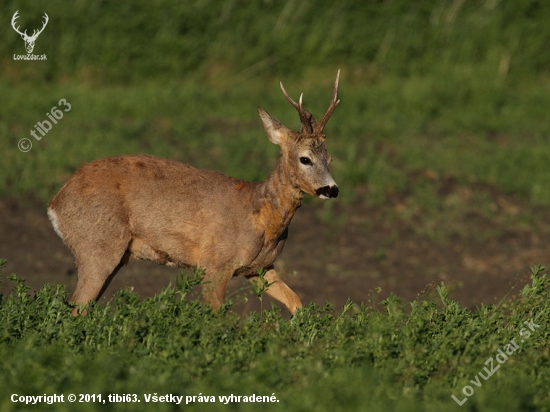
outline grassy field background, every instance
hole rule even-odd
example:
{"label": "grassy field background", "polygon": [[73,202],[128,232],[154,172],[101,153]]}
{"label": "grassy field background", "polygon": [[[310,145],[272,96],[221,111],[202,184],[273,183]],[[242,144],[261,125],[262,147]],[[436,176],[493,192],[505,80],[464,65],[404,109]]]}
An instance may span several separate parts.
{"label": "grassy field background", "polygon": [[[280,79],[293,98],[304,92],[304,105],[318,117],[327,107],[336,70],[341,69],[340,104],[326,128],[327,144],[332,156],[332,174],[340,186],[343,205],[378,207],[384,221],[408,224],[420,235],[442,242],[461,234],[472,213],[496,222],[499,233],[516,226],[535,234],[550,233],[550,155],[548,114],[550,107],[550,3],[532,0],[520,2],[453,0],[363,2],[317,0],[135,1],[130,3],[40,1],[28,2],[7,1],[0,3],[0,197],[49,199],[84,161],[127,153],[146,153],[171,158],[245,179],[262,181],[275,166],[278,150],[265,136],[255,110],[259,105],[291,128],[298,128],[298,116],[279,91]],[[242,319],[215,316],[198,304],[183,303],[173,289],[153,300],[140,303],[132,295],[122,291],[117,311],[99,306],[86,318],[71,319],[62,289],[44,289],[35,299],[23,290],[0,296],[2,410],[24,408],[9,401],[9,394],[137,392],[220,395],[233,392],[275,394],[289,410],[334,410],[344,405],[351,410],[367,407],[377,410],[550,410],[547,330],[543,328],[460,408],[453,400],[483,366],[484,361],[518,333],[517,326],[534,317],[540,323],[548,317],[547,283],[536,275],[533,287],[513,301],[472,311],[449,301],[385,302],[386,312],[355,306],[339,318],[326,308],[311,307],[291,322],[283,321],[276,310]],[[8,24],[17,9],[21,30],[40,28],[44,11],[50,21],[35,43],[34,54],[47,54],[47,61],[15,61],[13,55],[26,54],[22,39]],[[71,110],[38,142],[29,132],[62,98],[71,104]],[[18,149],[19,140],[30,138],[34,147],[25,154]],[[495,206],[495,192],[513,200],[513,204]],[[85,410],[104,410],[106,405],[78,404]],[[215,409],[246,409],[244,405],[215,405]],[[324,208],[325,221],[333,220],[330,203]],[[448,185],[460,188],[458,196],[448,196]],[[481,231],[466,235],[478,238],[495,234]],[[112,410],[130,410],[132,405],[116,404]]]}
{"label": "grassy field background", "polygon": [[[327,106],[336,69],[342,69],[341,104],[327,128],[335,175],[348,199],[359,185],[368,187],[371,201],[381,200],[387,190],[405,192],[410,171],[433,170],[439,177],[451,176],[465,183],[486,183],[527,200],[531,204],[550,204],[550,179],[546,170],[550,155],[546,140],[550,126],[546,116],[550,100],[548,29],[545,23],[550,6],[532,0],[515,5],[497,1],[428,1],[416,2],[396,1],[360,5],[344,2],[198,1],[181,4],[163,1],[116,4],[37,2],[17,7],[18,2],[4,2],[0,12],[6,19],[19,7],[21,27],[39,28],[45,8],[53,11],[47,27],[37,40],[34,53],[48,55],[46,62],[13,61],[13,54],[25,54],[22,40],[8,24],[2,25],[0,103],[0,141],[4,167],[0,182],[0,194],[38,193],[44,199],[53,194],[70,173],[84,161],[110,155],[141,152],[167,156],[252,180],[264,179],[275,163],[277,149],[266,142],[255,109],[258,104],[291,127],[297,128],[297,116],[277,87],[281,79],[293,97],[304,91],[307,107],[319,116]],[[25,156],[16,149],[19,138],[30,137],[30,131],[63,97],[72,105],[71,111]]]}

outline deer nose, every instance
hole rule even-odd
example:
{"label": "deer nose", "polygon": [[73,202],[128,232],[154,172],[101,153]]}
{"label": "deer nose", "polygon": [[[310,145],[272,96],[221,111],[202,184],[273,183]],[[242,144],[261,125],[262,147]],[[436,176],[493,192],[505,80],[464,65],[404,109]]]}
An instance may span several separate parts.
{"label": "deer nose", "polygon": [[335,185],[331,186],[325,186],[318,189],[316,191],[317,196],[324,198],[335,198],[339,195],[339,191],[338,186]]}

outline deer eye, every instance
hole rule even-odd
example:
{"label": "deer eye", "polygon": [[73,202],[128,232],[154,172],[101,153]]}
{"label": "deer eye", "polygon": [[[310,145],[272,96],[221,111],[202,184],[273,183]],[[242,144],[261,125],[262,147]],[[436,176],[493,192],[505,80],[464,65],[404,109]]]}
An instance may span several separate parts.
{"label": "deer eye", "polygon": [[312,165],[311,159],[307,157],[300,157],[300,162],[304,165]]}

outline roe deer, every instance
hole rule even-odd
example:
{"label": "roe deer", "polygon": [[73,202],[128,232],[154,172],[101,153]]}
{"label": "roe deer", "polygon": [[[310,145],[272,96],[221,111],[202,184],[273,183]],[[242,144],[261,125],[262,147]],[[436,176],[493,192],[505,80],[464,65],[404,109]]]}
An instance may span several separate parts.
{"label": "roe deer", "polygon": [[[251,182],[240,180],[212,171],[202,170],[174,161],[146,155],[127,155],[96,160],[81,167],[49,202],[48,215],[56,232],[73,253],[78,273],[78,282],[71,301],[77,305],[98,299],[118,270],[131,258],[148,260],[172,267],[188,267],[196,265],[205,270],[204,300],[216,311],[223,305],[227,283],[232,276],[243,276],[254,282],[258,280],[258,269],[265,269],[265,279],[273,283],[266,292],[284,304],[292,313],[302,306],[300,299],[277,275],[273,263],[282,250],[287,237],[289,224],[305,193],[325,199],[338,197],[339,190],[329,171],[330,156],[325,145],[324,127],[338,104],[337,95],[340,70],[338,71],[329,108],[319,122],[302,106],[302,94],[297,104],[279,83],[284,96],[298,111],[301,121],[300,132],[293,132],[258,106],[258,112],[269,140],[281,147],[281,155],[275,169],[264,182]],[[72,313],[78,315],[78,305]]]}

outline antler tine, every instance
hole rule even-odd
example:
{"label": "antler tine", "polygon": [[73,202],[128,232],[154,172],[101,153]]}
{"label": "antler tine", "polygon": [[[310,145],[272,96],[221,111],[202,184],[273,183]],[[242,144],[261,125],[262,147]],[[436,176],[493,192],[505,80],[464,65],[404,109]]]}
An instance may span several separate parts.
{"label": "antler tine", "polygon": [[49,17],[46,12],[45,14],[44,12],[45,21],[44,21],[42,29],[41,28],[40,33],[44,30],[46,26],[49,21]]}
{"label": "antler tine", "polygon": [[13,16],[12,19],[11,24],[12,22],[12,26],[14,26],[18,17],[19,17],[18,15],[18,11],[16,11]]}
{"label": "antler tine", "polygon": [[286,98],[293,106],[298,111],[302,126],[302,131],[308,133],[312,133],[316,123],[315,119],[313,117],[307,110],[303,109],[302,103],[303,99],[303,92],[300,96],[298,104],[290,97],[283,86],[282,82],[280,82],[280,86],[283,93]]}
{"label": "antler tine", "polygon": [[317,126],[317,131],[322,132],[326,124],[337,106],[340,102],[340,100],[337,100],[337,95],[339,82],[340,70],[338,70],[334,86],[332,98],[328,109],[323,117]]}
{"label": "antler tine", "polygon": [[300,111],[301,103],[300,105],[293,100],[288,94],[285,89],[281,80],[280,85],[280,87],[286,99],[299,111]]}

